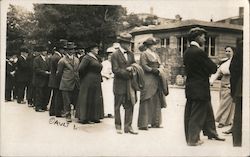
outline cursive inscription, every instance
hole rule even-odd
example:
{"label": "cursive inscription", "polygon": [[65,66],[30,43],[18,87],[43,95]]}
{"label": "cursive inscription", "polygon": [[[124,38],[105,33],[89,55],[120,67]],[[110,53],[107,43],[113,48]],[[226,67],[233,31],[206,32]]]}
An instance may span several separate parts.
{"label": "cursive inscription", "polygon": [[70,123],[68,122],[61,122],[56,119],[56,118],[53,117],[49,119],[49,124],[52,124],[57,126],[68,127]]}

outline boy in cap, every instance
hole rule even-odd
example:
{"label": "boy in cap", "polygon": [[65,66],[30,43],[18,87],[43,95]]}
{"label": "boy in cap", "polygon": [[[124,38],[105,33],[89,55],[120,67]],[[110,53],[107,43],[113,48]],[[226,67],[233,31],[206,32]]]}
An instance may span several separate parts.
{"label": "boy in cap", "polygon": [[216,130],[215,125],[214,116],[211,104],[210,88],[209,81],[209,76],[216,72],[217,68],[216,64],[211,61],[201,47],[205,44],[205,40],[206,30],[198,27],[192,28],[189,32],[190,47],[185,51],[184,56],[184,61],[185,69],[187,76],[185,91],[187,102],[186,102],[184,119],[186,140],[189,146],[197,146],[203,143],[200,139],[199,135],[201,130],[203,130],[205,135],[210,139],[220,140],[222,141],[226,139],[219,138]]}

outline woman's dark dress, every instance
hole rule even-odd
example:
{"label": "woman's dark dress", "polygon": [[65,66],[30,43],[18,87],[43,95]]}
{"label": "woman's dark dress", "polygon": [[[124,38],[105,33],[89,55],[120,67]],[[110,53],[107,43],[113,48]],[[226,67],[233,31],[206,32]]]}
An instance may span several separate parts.
{"label": "woman's dark dress", "polygon": [[93,57],[89,55],[85,55],[87,56],[84,56],[79,66],[80,85],[80,89],[78,97],[76,113],[76,117],[81,121],[79,122],[90,121],[94,121],[92,122],[98,121],[104,117],[104,111],[102,94],[101,83],[102,78],[101,75],[102,65],[98,60]]}

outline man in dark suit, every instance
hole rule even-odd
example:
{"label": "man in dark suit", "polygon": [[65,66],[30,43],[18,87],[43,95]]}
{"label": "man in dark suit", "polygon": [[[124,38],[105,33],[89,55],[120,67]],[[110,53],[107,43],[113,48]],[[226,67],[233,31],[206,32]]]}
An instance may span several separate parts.
{"label": "man in dark suit", "polygon": [[185,91],[187,102],[186,101],[184,120],[185,129],[186,141],[189,146],[195,146],[199,145],[203,143],[200,139],[200,133],[202,129],[207,137],[208,136],[209,139],[224,140],[224,139],[218,137],[215,125],[214,116],[211,104],[210,88],[209,81],[209,76],[216,72],[217,68],[216,64],[209,59],[207,54],[203,51],[201,47],[204,46],[205,40],[205,36],[206,32],[204,29],[196,27],[197,28],[192,28],[189,32],[190,47],[185,51],[184,56],[184,61],[185,69],[187,77]]}
{"label": "man in dark suit", "polygon": [[13,64],[13,60],[12,56],[7,56],[6,59],[6,70],[5,85],[5,101],[13,101],[12,98],[12,92],[14,88],[14,80],[15,72],[15,68]]}
{"label": "man in dark suit", "polygon": [[66,46],[65,47],[66,51],[64,52],[66,53],[64,57],[59,60],[57,70],[57,77],[61,78],[59,89],[62,93],[64,108],[66,119],[67,122],[72,122],[71,115],[71,104],[75,107],[78,95],[79,89],[79,75],[78,71],[79,65],[79,60],[75,55],[74,56],[75,52],[74,48],[76,47],[73,42],[68,42]]}
{"label": "man in dark suit", "polygon": [[114,74],[113,90],[115,99],[115,126],[118,134],[122,134],[121,127],[120,107],[123,105],[125,112],[124,132],[126,133],[137,134],[137,132],[133,131],[132,126],[133,112],[134,104],[132,104],[132,102],[128,100],[128,96],[127,93],[128,91],[127,86],[127,82],[130,78],[131,80],[130,73],[130,65],[134,63],[135,63],[134,54],[130,51],[131,37],[133,37],[129,34],[124,33],[119,36],[118,39],[119,44],[118,44],[114,47],[118,50],[117,51],[113,53],[111,58],[112,70]]}
{"label": "man in dark suit", "polygon": [[33,77],[33,63],[35,56],[34,52],[30,52],[27,58],[28,67],[29,71],[28,76],[29,80],[27,86],[27,91],[26,98],[28,102],[28,107],[33,107],[34,101],[33,103],[34,97],[34,87],[32,83]]}
{"label": "man in dark suit", "polygon": [[50,75],[48,59],[46,58],[47,52],[45,48],[41,46],[41,47],[36,48],[38,49],[36,50],[40,52],[40,55],[35,58],[33,63],[34,73],[35,73],[34,77],[34,82],[36,93],[35,110],[38,112],[45,112],[43,111],[47,110],[47,106],[49,102],[49,100],[50,94],[48,86],[49,76]]}
{"label": "man in dark suit", "polygon": [[231,95],[235,104],[235,111],[233,124],[232,129],[233,142],[233,146],[237,146],[237,147],[242,145],[242,85],[243,61],[243,40],[237,42],[236,52],[233,57],[230,66],[230,70],[231,78],[230,76],[231,91]]}
{"label": "man in dark suit", "polygon": [[50,68],[51,74],[49,78],[49,83],[48,85],[51,89],[52,87],[53,93],[50,107],[49,114],[51,116],[61,117],[62,116],[63,104],[61,91],[59,91],[59,87],[61,79],[62,78],[57,77],[56,72],[57,72],[57,68],[59,60],[62,58],[62,54],[60,53],[63,48],[63,45],[57,45],[56,50],[55,48],[54,53],[51,58],[50,64]]}
{"label": "man in dark suit", "polygon": [[21,54],[18,58],[18,60],[16,64],[17,71],[16,72],[17,91],[17,103],[21,104],[25,104],[26,102],[24,100],[25,90],[28,84],[29,78],[29,69],[27,59],[28,54],[28,50],[25,48],[21,48]]}

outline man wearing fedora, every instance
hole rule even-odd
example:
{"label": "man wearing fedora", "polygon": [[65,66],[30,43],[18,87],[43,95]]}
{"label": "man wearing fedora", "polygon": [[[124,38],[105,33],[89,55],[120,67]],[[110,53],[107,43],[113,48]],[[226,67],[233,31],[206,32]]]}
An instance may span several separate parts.
{"label": "man wearing fedora", "polygon": [[65,51],[65,56],[59,60],[57,70],[57,77],[62,79],[61,80],[59,87],[59,91],[60,89],[62,92],[63,102],[64,106],[64,110],[67,122],[71,122],[72,121],[71,116],[71,104],[75,107],[78,95],[79,89],[79,76],[78,72],[79,64],[79,59],[74,55],[75,53],[75,47],[76,47],[73,42],[68,42],[66,46],[63,48],[67,49]]}
{"label": "man wearing fedora", "polygon": [[190,46],[184,53],[184,61],[185,69],[187,77],[186,82],[185,91],[187,102],[186,101],[184,120],[185,129],[186,141],[189,146],[197,146],[203,143],[200,139],[200,133],[203,129],[204,135],[208,136],[209,139],[213,139],[223,141],[226,139],[219,138],[216,130],[214,116],[211,101],[210,91],[209,78],[210,75],[216,72],[217,68],[216,64],[211,61],[208,56],[201,47],[204,46],[205,40],[206,30],[198,27],[192,28],[189,32],[189,36]]}
{"label": "man wearing fedora", "polygon": [[62,78],[57,77],[56,73],[59,60],[62,58],[62,53],[64,48],[63,48],[64,46],[62,42],[58,42],[55,48],[54,49],[54,53],[51,58],[50,66],[51,74],[49,78],[49,83],[48,85],[51,89],[52,87],[53,93],[50,107],[49,114],[51,116],[61,117],[62,116],[63,106],[62,95],[60,90],[59,92],[59,87],[61,79]]}
{"label": "man wearing fedora", "polygon": [[115,47],[117,51],[113,53],[111,58],[112,70],[114,74],[113,90],[115,99],[115,127],[117,131],[118,134],[122,134],[121,128],[122,129],[121,123],[120,108],[122,104],[125,110],[125,118],[124,131],[125,133],[138,134],[137,132],[133,131],[132,126],[133,112],[134,104],[132,104],[132,102],[128,100],[127,90],[127,82],[130,78],[131,80],[130,73],[130,68],[131,64],[135,63],[135,60],[134,55],[130,50],[132,36],[131,35],[126,33],[122,33],[117,37],[119,44]]}
{"label": "man wearing fedora", "polygon": [[47,56],[47,52],[46,48],[42,46],[38,46],[37,49],[38,52],[40,52],[40,55],[39,55],[35,58],[33,62],[34,73],[34,77],[35,95],[35,110],[38,112],[44,112],[46,109],[47,111],[47,106],[49,102],[50,95],[50,91],[48,87],[49,75],[51,74],[49,68],[49,62]]}

